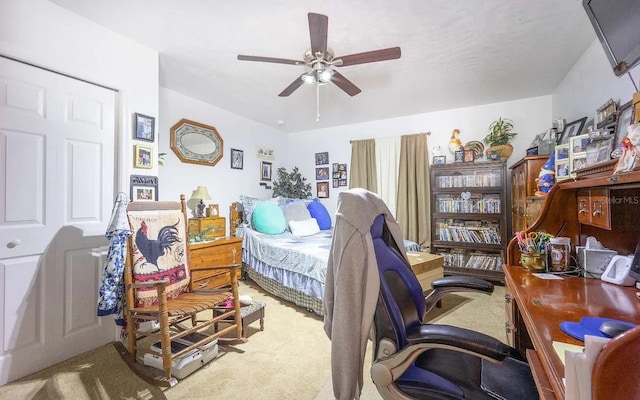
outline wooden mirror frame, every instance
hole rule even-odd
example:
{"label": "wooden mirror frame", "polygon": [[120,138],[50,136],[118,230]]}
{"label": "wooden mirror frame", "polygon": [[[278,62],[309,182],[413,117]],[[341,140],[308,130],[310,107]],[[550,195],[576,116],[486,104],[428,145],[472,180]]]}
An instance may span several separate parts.
{"label": "wooden mirror frame", "polygon": [[[217,131],[215,127],[210,126],[185,119],[182,119],[170,128],[170,147],[172,150],[182,162],[208,166],[214,166],[223,158],[223,140]],[[196,153],[185,147],[180,138],[188,134],[199,134],[204,136],[210,140],[216,145],[216,149],[212,152],[207,154]]]}

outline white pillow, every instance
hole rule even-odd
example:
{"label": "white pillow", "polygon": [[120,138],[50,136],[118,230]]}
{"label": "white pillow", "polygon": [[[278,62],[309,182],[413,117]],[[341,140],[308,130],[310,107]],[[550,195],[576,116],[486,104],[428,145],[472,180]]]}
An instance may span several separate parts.
{"label": "white pillow", "polygon": [[311,217],[310,219],[299,221],[293,221],[293,220],[289,222],[289,226],[293,236],[307,236],[315,234],[320,232],[320,229],[316,219]]}

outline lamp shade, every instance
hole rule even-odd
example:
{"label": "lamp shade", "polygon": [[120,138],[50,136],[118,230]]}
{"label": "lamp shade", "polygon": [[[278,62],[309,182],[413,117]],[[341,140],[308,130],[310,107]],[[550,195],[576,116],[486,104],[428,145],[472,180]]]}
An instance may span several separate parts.
{"label": "lamp shade", "polygon": [[197,189],[193,193],[191,198],[195,199],[206,200],[210,200],[211,198],[208,192],[208,190],[206,186],[198,186]]}

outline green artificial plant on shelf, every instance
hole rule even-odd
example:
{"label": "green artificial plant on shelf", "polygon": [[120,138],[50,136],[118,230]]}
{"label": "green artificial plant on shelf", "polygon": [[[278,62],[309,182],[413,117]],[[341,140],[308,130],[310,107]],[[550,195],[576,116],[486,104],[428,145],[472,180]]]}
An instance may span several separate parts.
{"label": "green artificial plant on shelf", "polygon": [[510,141],[518,134],[512,131],[514,127],[512,120],[500,117],[498,119],[490,124],[488,133],[483,140],[489,146],[486,151],[487,159],[507,160],[514,150],[510,143]]}
{"label": "green artificial plant on shelf", "polygon": [[294,167],[291,172],[287,172],[286,168],[280,167],[277,171],[277,179],[273,184],[273,197],[281,196],[291,198],[305,199],[311,197],[312,193],[310,184],[306,182],[306,178],[302,177],[301,173],[299,172],[298,167]]}

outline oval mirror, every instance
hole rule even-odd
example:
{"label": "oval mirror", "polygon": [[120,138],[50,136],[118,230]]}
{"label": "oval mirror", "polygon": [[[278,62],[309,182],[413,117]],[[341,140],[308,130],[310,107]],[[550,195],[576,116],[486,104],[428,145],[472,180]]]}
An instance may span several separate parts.
{"label": "oval mirror", "polygon": [[217,131],[214,127],[198,123],[193,121],[182,119],[170,129],[170,147],[182,162],[213,166],[223,157],[223,141]]}

